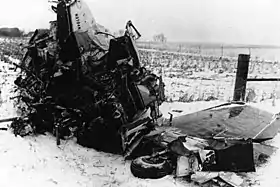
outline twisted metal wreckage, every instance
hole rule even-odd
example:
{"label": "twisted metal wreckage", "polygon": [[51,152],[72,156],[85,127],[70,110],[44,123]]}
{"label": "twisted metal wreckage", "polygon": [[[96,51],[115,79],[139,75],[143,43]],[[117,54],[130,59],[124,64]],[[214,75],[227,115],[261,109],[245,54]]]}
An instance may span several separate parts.
{"label": "twisted metal wreckage", "polygon": [[131,171],[135,176],[143,178],[158,178],[174,173],[176,177],[185,176],[191,176],[191,179],[201,184],[211,181],[221,184],[236,185],[221,173],[206,177],[207,171],[222,171],[245,172],[255,171],[255,164],[261,156],[269,156],[272,148],[261,143],[274,137],[279,127],[278,117],[256,109],[245,104],[229,103],[204,110],[193,114],[177,117],[165,124],[160,124],[158,119],[162,116],[158,108],[164,101],[164,84],[161,78],[141,66],[141,61],[134,41],[141,36],[130,20],[127,23],[124,35],[116,38],[110,34],[102,27],[95,22],[87,5],[81,0],[60,0],[52,9],[57,15],[57,20],[50,22],[50,30],[36,30],[26,47],[27,51],[21,63],[16,66],[22,70],[15,82],[19,94],[18,98],[21,117],[15,119],[11,125],[16,135],[27,135],[27,127],[31,127],[33,133],[51,132],[57,136],[57,141],[71,135],[76,136],[79,144],[102,151],[121,154],[128,158],[132,158]]}

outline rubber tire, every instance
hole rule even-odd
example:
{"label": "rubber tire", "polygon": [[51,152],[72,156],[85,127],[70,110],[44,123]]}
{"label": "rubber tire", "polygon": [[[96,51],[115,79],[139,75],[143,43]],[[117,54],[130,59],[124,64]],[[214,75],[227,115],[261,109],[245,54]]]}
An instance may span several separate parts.
{"label": "rubber tire", "polygon": [[152,157],[148,156],[142,156],[132,161],[131,166],[131,171],[134,176],[139,178],[146,179],[158,179],[164,177],[164,176],[172,174],[173,170],[173,169],[172,165],[170,161],[165,159],[161,159],[159,163],[151,164],[153,163],[148,163],[146,160]]}

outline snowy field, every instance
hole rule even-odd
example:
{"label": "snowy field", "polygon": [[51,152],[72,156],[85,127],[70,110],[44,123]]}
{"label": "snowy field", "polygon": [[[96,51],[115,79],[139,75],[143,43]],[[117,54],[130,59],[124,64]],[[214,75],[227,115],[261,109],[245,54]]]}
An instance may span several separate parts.
{"label": "snowy field", "polygon": [[[0,172],[2,177],[0,183],[0,187],[20,187],[24,186],[33,187],[44,186],[74,187],[78,186],[85,187],[98,187],[103,186],[114,187],[118,186],[127,187],[166,187],[195,186],[180,179],[174,180],[172,176],[168,176],[157,180],[144,180],[133,177],[130,171],[130,161],[125,161],[121,156],[99,152],[92,149],[85,148],[75,143],[75,139],[63,141],[60,146],[56,146],[56,142],[54,137],[50,135],[44,135],[28,137],[15,137],[10,131],[0,131]],[[12,100],[9,98],[12,97],[13,82],[16,77],[16,73],[9,69],[9,65],[2,62],[0,64],[1,105],[0,112],[0,118],[8,118],[16,115]],[[265,166],[258,168],[256,173],[249,174],[253,183],[252,186],[275,187],[280,185],[280,176],[278,169],[280,162],[280,151],[276,151]],[[194,112],[221,103],[221,101],[211,101],[209,102],[201,101],[190,103],[181,103],[177,102],[171,103],[164,103],[161,107],[162,113],[168,118],[168,112],[174,110],[182,110],[181,114],[173,112],[175,116]],[[267,100],[260,103],[251,104],[274,113],[280,112],[280,100],[275,100],[275,106],[272,106],[272,100]],[[280,136],[278,135],[270,144],[279,147],[280,145]],[[1,123],[0,127],[6,127],[10,123]]]}

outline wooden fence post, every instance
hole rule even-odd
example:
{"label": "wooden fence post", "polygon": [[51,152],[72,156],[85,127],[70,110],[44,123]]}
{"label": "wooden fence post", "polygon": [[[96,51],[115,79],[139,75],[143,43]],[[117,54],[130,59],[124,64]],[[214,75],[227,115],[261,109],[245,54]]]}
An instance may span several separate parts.
{"label": "wooden fence post", "polygon": [[235,86],[234,90],[233,101],[245,101],[246,86],[247,82],[248,72],[249,67],[250,55],[246,54],[239,54],[238,59],[237,69],[236,76]]}

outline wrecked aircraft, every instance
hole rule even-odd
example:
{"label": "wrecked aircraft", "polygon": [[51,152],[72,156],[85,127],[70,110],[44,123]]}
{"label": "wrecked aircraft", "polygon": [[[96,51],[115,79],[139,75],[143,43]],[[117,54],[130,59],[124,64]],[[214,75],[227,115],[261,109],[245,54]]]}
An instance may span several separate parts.
{"label": "wrecked aircraft", "polygon": [[[50,30],[36,30],[26,47],[27,50],[21,64],[15,66],[23,70],[16,80],[20,113],[22,117],[16,118],[11,125],[16,135],[25,135],[31,132],[26,129],[31,129],[32,133],[52,132],[57,138],[58,145],[59,140],[71,136],[76,136],[79,144],[102,151],[120,154],[132,159],[131,170],[134,175],[141,178],[157,178],[174,173],[177,177],[191,175],[199,171],[225,171],[244,172],[255,171],[255,150],[259,150],[260,154],[264,154],[263,149],[255,149],[255,146],[274,137],[280,126],[278,117],[265,113],[244,104],[227,104],[184,116],[172,118],[165,124],[159,124],[158,119],[162,116],[159,107],[164,101],[164,84],[160,76],[153,74],[142,65],[135,42],[141,36],[130,20],[127,22],[124,35],[120,37],[115,37],[99,26],[94,19],[87,5],[81,0],[60,0],[52,9],[57,15],[57,20],[50,22]],[[253,118],[253,113],[258,115],[258,121],[255,115]]]}
{"label": "wrecked aircraft", "polygon": [[153,127],[154,121],[160,116],[158,106],[164,101],[163,83],[161,78],[141,67],[138,53],[135,47],[135,37],[141,36],[130,20],[126,25],[126,31],[124,36],[108,40],[109,33],[102,32],[90,13],[89,9],[83,1],[60,1],[54,9],[57,15],[57,21],[51,22],[50,31],[46,32],[35,31],[29,42],[25,56],[20,66],[25,74],[18,77],[15,83],[18,87],[20,94],[20,100],[27,105],[25,119],[15,120],[12,125],[17,133],[21,123],[30,124],[36,132],[51,131],[59,138],[69,135],[70,129],[74,129],[78,142],[83,145],[107,152],[129,155],[141,140]]}

